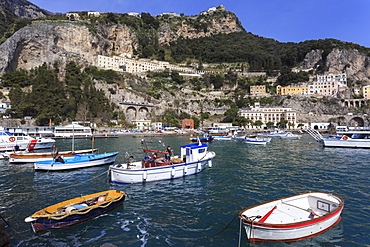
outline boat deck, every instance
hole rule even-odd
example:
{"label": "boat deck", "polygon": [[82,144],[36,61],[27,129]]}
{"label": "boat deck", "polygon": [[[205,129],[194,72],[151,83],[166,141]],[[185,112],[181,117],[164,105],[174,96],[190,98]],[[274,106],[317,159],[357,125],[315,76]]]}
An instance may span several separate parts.
{"label": "boat deck", "polygon": [[278,224],[284,224],[298,222],[304,221],[312,219],[317,215],[322,215],[322,212],[319,212],[319,210],[313,210],[311,209],[314,213],[315,214],[311,213],[310,209],[308,209],[300,208],[296,206],[284,203],[280,204],[275,210],[268,218],[265,222],[265,223]]}

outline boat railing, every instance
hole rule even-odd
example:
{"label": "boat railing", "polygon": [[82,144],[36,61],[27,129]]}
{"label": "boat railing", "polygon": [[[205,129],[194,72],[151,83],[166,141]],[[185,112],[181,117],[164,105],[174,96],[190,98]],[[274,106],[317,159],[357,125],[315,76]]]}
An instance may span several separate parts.
{"label": "boat railing", "polygon": [[323,141],[323,137],[317,130],[309,128],[306,128],[305,131],[318,142],[322,142]]}

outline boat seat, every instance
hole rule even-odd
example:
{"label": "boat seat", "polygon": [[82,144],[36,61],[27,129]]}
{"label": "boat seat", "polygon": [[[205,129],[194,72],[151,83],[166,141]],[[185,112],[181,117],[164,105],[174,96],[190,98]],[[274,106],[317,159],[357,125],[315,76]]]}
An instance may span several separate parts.
{"label": "boat seat", "polygon": [[283,203],[283,204],[277,206],[276,210],[275,211],[277,212],[273,212],[265,222],[265,223],[269,223],[284,224],[290,222],[297,222],[310,219],[310,217],[311,213],[306,210],[296,207],[293,206],[288,204],[288,205]]}

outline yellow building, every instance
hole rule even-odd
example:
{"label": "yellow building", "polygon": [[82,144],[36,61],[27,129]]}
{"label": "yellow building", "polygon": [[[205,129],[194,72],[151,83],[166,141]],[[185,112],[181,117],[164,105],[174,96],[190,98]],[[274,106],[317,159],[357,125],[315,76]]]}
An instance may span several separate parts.
{"label": "yellow building", "polygon": [[309,90],[308,91],[308,86],[288,86],[284,87],[280,85],[279,84],[276,88],[276,93],[280,95],[287,95],[298,94],[302,94],[307,95]]}
{"label": "yellow building", "polygon": [[138,120],[132,120],[131,123],[136,125],[138,130],[146,130],[150,129],[151,124],[151,120],[145,120],[142,119]]}
{"label": "yellow building", "polygon": [[364,98],[365,99],[370,99],[370,85],[368,85],[363,87],[362,88],[362,95]]}
{"label": "yellow building", "polygon": [[250,86],[250,94],[253,96],[264,96],[269,95],[266,92],[266,86],[264,85],[256,85],[254,86]]}

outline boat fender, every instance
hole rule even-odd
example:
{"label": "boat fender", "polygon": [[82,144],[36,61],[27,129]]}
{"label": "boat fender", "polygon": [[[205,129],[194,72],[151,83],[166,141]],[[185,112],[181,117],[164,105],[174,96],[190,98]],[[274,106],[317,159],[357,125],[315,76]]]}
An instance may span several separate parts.
{"label": "boat fender", "polygon": [[73,207],[75,206],[70,206],[68,207],[67,207],[65,211],[67,212],[65,213],[69,213],[77,208]]}
{"label": "boat fender", "polygon": [[201,162],[198,162],[197,165],[197,171],[199,172],[201,169]]}
{"label": "boat fender", "polygon": [[210,160],[212,159],[208,160],[208,167],[211,168],[212,166],[212,160]]}
{"label": "boat fender", "polygon": [[172,167],[171,172],[171,177],[173,178],[174,177],[176,172],[174,167]]}
{"label": "boat fender", "polygon": [[143,173],[143,181],[146,181],[147,179],[147,171],[146,169]]}
{"label": "boat fender", "polygon": [[344,140],[348,140],[349,137],[345,135],[341,138]]}
{"label": "boat fender", "polygon": [[185,164],[184,169],[184,175],[186,175],[188,171],[188,168]]}

